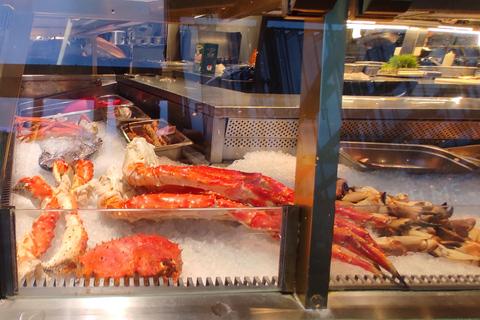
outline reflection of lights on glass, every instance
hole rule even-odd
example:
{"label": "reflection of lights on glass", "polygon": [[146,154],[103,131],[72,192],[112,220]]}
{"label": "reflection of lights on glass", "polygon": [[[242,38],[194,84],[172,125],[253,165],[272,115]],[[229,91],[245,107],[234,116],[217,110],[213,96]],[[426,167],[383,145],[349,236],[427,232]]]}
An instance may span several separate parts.
{"label": "reflection of lights on glass", "polygon": [[374,21],[358,20],[347,20],[347,24],[370,24],[372,25],[377,23]]}
{"label": "reflection of lights on glass", "polygon": [[360,29],[367,30],[380,29],[401,30],[406,30],[410,28],[408,26],[396,25],[388,25],[376,24],[375,22],[367,21],[347,21],[347,28],[352,29]]}
{"label": "reflection of lights on glass", "polygon": [[361,37],[361,28],[353,27],[352,37],[353,39],[357,39]]}
{"label": "reflection of lights on glass", "polygon": [[459,96],[461,97],[456,97],[451,99],[451,101],[452,101],[457,104],[459,104],[463,97]]}
{"label": "reflection of lights on glass", "polygon": [[101,297],[103,298],[89,299],[85,301],[85,309],[93,310],[97,309],[98,310],[102,310],[110,315],[106,318],[119,319],[125,319],[126,315],[126,311],[130,306],[128,298],[118,297]]}
{"label": "reflection of lights on glass", "polygon": [[446,32],[451,33],[466,34],[477,35],[478,37],[477,43],[480,45],[480,32],[476,31],[473,31],[473,28],[463,27],[442,26],[440,26],[436,27],[438,28],[429,28],[428,31],[439,32]]}
{"label": "reflection of lights on glass", "polygon": [[437,32],[455,33],[464,34],[471,34],[475,35],[476,33],[478,36],[479,32],[477,31],[473,31],[473,29],[469,28],[444,28],[439,27],[435,28],[428,28],[428,31]]}
{"label": "reflection of lights on glass", "polygon": [[464,27],[460,27],[444,26],[438,26],[439,29],[444,29],[458,31],[472,31],[473,29],[474,28]]}

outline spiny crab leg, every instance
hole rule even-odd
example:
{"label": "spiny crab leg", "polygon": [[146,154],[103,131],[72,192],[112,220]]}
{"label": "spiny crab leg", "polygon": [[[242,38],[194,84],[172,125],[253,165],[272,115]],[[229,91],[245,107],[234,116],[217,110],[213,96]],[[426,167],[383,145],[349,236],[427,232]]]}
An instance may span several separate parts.
{"label": "spiny crab leg", "polygon": [[341,246],[333,244],[332,247],[332,258],[349,264],[358,266],[378,276],[382,276],[383,274],[380,269],[379,269],[374,265],[364,260],[361,256],[357,255],[345,250],[342,250]]}
{"label": "spiny crab leg", "polygon": [[[198,194],[187,193],[183,194],[179,193],[154,193],[135,196],[125,201],[115,194],[104,203],[105,208],[124,209],[163,209],[186,208],[210,208],[214,207],[229,208],[251,208],[251,207],[219,196],[212,193]],[[275,214],[275,210],[260,210],[253,208],[250,210],[227,210],[227,214],[231,215],[236,220],[249,227],[255,229],[259,229],[270,233],[277,238],[281,227],[281,215]],[[119,211],[108,214],[113,218],[130,220],[132,222],[142,219],[159,220],[167,218],[166,213],[146,212],[127,212]]]}
{"label": "spiny crab leg", "polygon": [[[59,218],[59,213],[54,211],[43,211],[42,213],[33,224],[32,228],[24,237],[19,248],[21,255],[23,250],[27,251],[37,258],[41,257],[51,245],[51,240],[53,239],[54,235],[53,231]],[[38,176],[21,178],[13,188],[13,190],[32,198],[40,200],[42,207],[47,209],[56,207],[56,199],[53,198],[53,190],[44,179]]]}
{"label": "spiny crab leg", "polygon": [[352,232],[363,239],[366,242],[371,245],[380,250],[382,250],[375,240],[371,237],[370,233],[364,228],[357,225],[345,219],[335,216],[335,225],[338,227],[343,228],[347,228]]}
{"label": "spiny crab leg", "polygon": [[[34,140],[45,139],[49,135],[75,135],[82,131],[87,129],[80,124],[72,122],[67,122],[61,121],[56,118],[48,119],[50,118],[32,117],[21,117],[17,116],[14,121],[14,125],[18,125],[17,131],[18,133],[17,135],[20,141],[24,141],[29,142]],[[25,127],[25,123],[31,123],[31,128],[29,129],[29,133],[21,134]]]}
{"label": "spiny crab leg", "polygon": [[[65,216],[65,231],[62,237],[59,249],[51,259],[45,263],[44,271],[49,274],[67,274],[76,268],[76,258],[86,252],[88,236],[83,226],[83,222],[78,215],[77,211],[73,211],[78,208],[78,204],[75,198],[72,194],[75,190],[89,181],[93,178],[93,164],[87,160],[82,159],[74,161],[73,165],[74,177],[73,175],[70,191],[64,183],[61,187],[57,188],[63,192],[63,196],[58,198],[64,199],[64,203],[60,207],[63,209],[70,209]],[[63,165],[65,165],[64,160],[56,160]]]}
{"label": "spiny crab leg", "polygon": [[377,264],[382,267],[388,271],[396,278],[400,280],[405,286],[406,284],[403,279],[391,262],[387,258],[383,252],[362,239],[362,238],[353,233],[347,228],[341,228],[334,225],[333,241],[335,244],[340,245],[346,248],[350,251],[361,256],[365,259],[370,260],[373,264]]}
{"label": "spiny crab leg", "polygon": [[212,175],[208,173],[199,174],[197,170],[190,167],[181,167],[169,165],[162,165],[155,167],[147,167],[142,163],[136,163],[124,169],[124,174],[128,182],[135,186],[151,186],[174,185],[181,185],[213,191],[223,195],[233,200],[240,201],[244,203],[262,207],[267,206],[277,206],[288,203],[285,197],[274,191],[265,189],[239,180],[233,180],[219,176]]}
{"label": "spiny crab leg", "polygon": [[[259,207],[278,206],[285,204],[292,204],[293,196],[293,191],[278,182],[274,183],[270,178],[264,178],[258,174],[251,174],[220,168],[188,166],[183,167],[170,165],[158,165],[153,145],[148,144],[144,138],[134,138],[126,148],[126,154],[123,166],[123,177],[133,186],[154,186],[177,185],[202,189],[218,193],[232,200]],[[264,189],[265,185],[271,189]]]}
{"label": "spiny crab leg", "polygon": [[[32,274],[41,274],[39,267],[41,263],[39,259],[47,250],[51,245],[52,240],[54,237],[54,230],[60,215],[58,211],[52,211],[44,210],[33,224],[32,229],[24,235],[23,239],[17,244],[17,262],[18,278],[21,279]],[[23,194],[28,193],[32,198],[41,200],[41,206],[45,209],[56,209],[58,201],[54,196],[53,190],[42,177],[35,176],[33,177],[23,178],[14,186],[13,190]]]}
{"label": "spiny crab leg", "polygon": [[[57,188],[53,189],[48,185],[44,179],[38,176],[23,178],[14,186],[13,190],[24,194],[27,193],[30,197],[41,200],[41,204],[42,212],[32,226],[32,230],[27,233],[19,244],[17,250],[18,270],[18,274],[19,280],[34,273],[39,273],[39,267],[41,263],[38,259],[44,254],[51,245],[52,240],[54,237],[54,230],[60,215],[59,209],[66,209],[70,210],[78,209],[77,202],[70,192],[71,180],[75,180],[75,175],[71,178],[71,172],[73,172],[63,160],[56,162],[53,168],[53,174],[57,184]],[[66,232],[62,238],[60,248],[51,260],[46,263],[47,267],[44,271],[61,270],[68,270],[57,266],[62,265],[71,267],[71,262],[74,257],[85,252],[86,246],[87,236],[80,219],[75,210],[66,214]]]}
{"label": "spiny crab leg", "polygon": [[351,207],[343,206],[336,204],[335,209],[335,215],[347,218],[359,224],[364,225],[368,224],[372,226],[381,228],[386,227],[395,219],[384,215],[365,212],[357,210]]}
{"label": "spiny crab leg", "polygon": [[63,200],[60,209],[67,209],[70,211],[65,211],[65,230],[59,248],[52,258],[45,263],[44,270],[47,274],[66,274],[72,271],[76,267],[75,259],[86,252],[88,236],[83,226],[83,223],[77,212],[72,210],[78,209],[78,205],[75,199],[71,194],[69,190],[65,185],[62,185],[56,189],[58,190],[57,197]]}

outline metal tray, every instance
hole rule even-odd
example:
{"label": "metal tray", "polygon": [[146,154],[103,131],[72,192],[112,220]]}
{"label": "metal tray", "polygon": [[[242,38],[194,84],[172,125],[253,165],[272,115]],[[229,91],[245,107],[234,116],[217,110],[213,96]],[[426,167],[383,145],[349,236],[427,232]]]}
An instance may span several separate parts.
{"label": "metal tray", "polygon": [[[110,106],[108,107],[102,107],[100,108],[103,120],[110,124],[118,126],[125,123],[130,122],[149,120],[152,118],[145,113],[139,108],[135,106]],[[128,108],[131,112],[131,117],[127,118],[116,117],[114,111],[115,113],[115,108]]]}
{"label": "metal tray", "polygon": [[98,108],[112,106],[119,106],[128,107],[133,106],[133,102],[130,101],[118,95],[112,95],[114,94],[110,95],[96,96],[97,102],[97,106]]}
{"label": "metal tray", "polygon": [[468,159],[468,160],[478,164],[480,167],[480,145],[466,145],[468,146],[463,146],[446,148],[445,150],[463,158]]}
{"label": "metal tray", "polygon": [[363,142],[340,142],[340,155],[339,162],[361,171],[386,170],[395,170],[413,173],[470,173],[479,169],[478,163],[469,160],[437,147],[420,145],[379,143]]}
{"label": "metal tray", "polygon": [[[193,142],[180,132],[176,129],[174,133],[166,136],[170,140],[170,144],[166,146],[155,147],[155,152],[158,156],[162,156],[167,157],[173,160],[179,160],[182,155],[182,149],[185,147],[193,144]],[[141,134],[141,129],[142,125],[151,123],[153,121],[157,121],[160,123],[166,123],[166,121],[162,119],[156,120],[149,120],[133,122],[123,124],[119,127],[123,135],[127,142],[131,141],[127,134],[131,130],[138,134]]]}
{"label": "metal tray", "polygon": [[71,99],[45,99],[44,104],[42,105],[35,105],[31,100],[27,102],[19,104],[18,108],[19,110],[19,115],[23,117],[38,117],[51,118],[58,114],[61,114],[67,117],[68,121],[75,122],[79,120],[81,115],[87,116],[90,120],[95,121],[101,120],[102,116],[94,107],[92,102],[91,108],[75,111],[68,112],[68,110],[75,110],[69,107],[76,103],[83,103],[82,99],[73,100]]}
{"label": "metal tray", "polygon": [[360,64],[348,63],[346,63],[344,67],[344,73],[356,73],[363,72],[364,65]]}

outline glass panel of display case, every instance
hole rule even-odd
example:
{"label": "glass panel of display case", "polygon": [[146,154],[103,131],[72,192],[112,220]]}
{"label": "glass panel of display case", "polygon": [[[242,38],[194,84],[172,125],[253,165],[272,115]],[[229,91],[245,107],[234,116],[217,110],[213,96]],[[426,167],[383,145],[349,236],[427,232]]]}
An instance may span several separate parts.
{"label": "glass panel of display case", "polygon": [[[479,30],[471,28],[349,21],[325,29],[323,19],[290,19],[273,0],[247,8],[246,2],[210,1],[205,7],[183,3],[169,12],[163,1],[93,1],[32,2],[19,17],[4,7],[0,13],[7,18],[0,35],[2,129],[2,210],[15,216],[11,228],[2,220],[0,226],[15,234],[17,256],[13,263],[18,295],[131,293],[130,286],[146,294],[158,293],[156,288],[195,287],[207,291],[223,285],[238,290],[282,291],[280,278],[288,275],[299,289],[304,270],[323,270],[309,276],[309,280],[329,278],[330,291],[368,290],[430,290],[441,281],[442,289],[478,288],[479,247],[477,199],[480,150],[478,83]],[[301,219],[285,223],[289,206],[301,207]],[[444,283],[449,276],[473,277],[472,283]],[[318,293],[304,304],[318,308],[326,305]],[[303,271],[283,274],[284,262]],[[18,18],[29,30],[16,30],[11,22]],[[286,242],[294,246],[293,256],[284,257]],[[346,29],[347,39],[326,33]],[[315,218],[324,221],[312,230],[308,229]],[[286,228],[293,236],[287,239],[280,237]],[[122,262],[130,268],[120,272]]]}
{"label": "glass panel of display case", "polygon": [[[91,209],[71,210],[37,210],[29,199],[14,195],[15,215],[19,296],[29,296],[41,293],[44,286],[64,291],[68,294],[106,293],[105,287],[117,287],[109,290],[113,294],[130,293],[133,286],[140,292],[153,293],[176,286],[199,290],[211,290],[215,287],[231,287],[238,290],[277,290],[280,244],[274,232],[270,233],[247,227],[240,217],[253,214],[252,209],[238,208],[192,209],[120,210],[116,211]],[[281,216],[281,209],[266,208],[263,212],[273,216]],[[89,202],[92,207],[97,207],[93,196]],[[65,283],[68,289],[61,289]]]}
{"label": "glass panel of display case", "polygon": [[[429,27],[412,24],[402,25],[402,19],[384,24],[378,21],[347,21],[347,48],[342,107],[342,121],[338,177],[345,180],[343,196],[337,198],[336,219],[361,220],[373,238],[371,244],[378,245],[389,261],[380,272],[386,273],[392,288],[401,286],[424,289],[440,281],[446,285],[461,286],[458,280],[448,281],[438,280],[458,276],[475,279],[478,272],[478,213],[474,208],[478,203],[473,195],[477,192],[479,166],[477,150],[478,106],[478,27],[429,23]],[[372,274],[376,270],[356,266],[357,271],[345,271],[337,261],[332,260],[332,290],[343,290],[350,279],[349,274],[359,274],[359,282],[367,282],[373,289],[378,284]],[[373,40],[381,44],[375,52],[389,55],[372,59],[367,53]]]}

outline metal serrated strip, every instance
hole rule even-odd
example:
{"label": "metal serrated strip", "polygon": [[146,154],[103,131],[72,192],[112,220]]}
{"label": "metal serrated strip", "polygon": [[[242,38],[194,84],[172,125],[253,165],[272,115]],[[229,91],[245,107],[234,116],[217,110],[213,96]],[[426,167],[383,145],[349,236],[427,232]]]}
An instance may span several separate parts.
{"label": "metal serrated strip", "polygon": [[90,279],[69,277],[65,278],[32,280],[28,281],[22,279],[19,286],[18,293],[19,297],[36,296],[81,295],[101,295],[124,294],[170,294],[195,292],[195,293],[216,291],[215,292],[233,291],[237,292],[257,290],[270,292],[275,291],[280,291],[278,283],[278,277],[252,277],[243,277],[225,278],[217,277],[213,279],[208,276],[205,281],[201,278],[180,278],[176,281],[171,278],[164,282],[162,278],[155,277],[143,278],[144,277],[126,278],[122,278],[116,281],[111,278]]}
{"label": "metal serrated strip", "polygon": [[[159,278],[144,278],[140,277],[134,278],[122,278],[116,281],[110,278],[90,279],[69,277],[71,278],[44,279],[27,281],[23,278],[20,283],[17,295],[21,297],[38,296],[79,295],[151,294],[165,294],[213,292],[223,292],[227,291],[242,292],[256,290],[268,292],[280,292],[278,277],[253,277],[215,278],[207,277],[205,281],[201,278],[180,278],[176,281],[170,278],[166,282]],[[390,276],[379,277],[374,275],[347,275],[331,277],[329,287],[330,291],[379,290],[412,291],[480,290],[480,275],[413,275],[404,277],[406,286]]]}
{"label": "metal serrated strip", "polygon": [[4,160],[1,164],[1,168],[2,172],[0,172],[1,177],[0,186],[0,205],[5,206],[10,206],[10,200],[12,184],[11,181],[13,169],[13,158],[14,140],[15,138],[13,134],[9,134],[5,132],[2,132],[2,146],[0,146],[0,153],[2,152],[6,153]]}
{"label": "metal serrated strip", "polygon": [[356,275],[352,276],[341,276],[331,277],[329,287],[332,291],[355,290],[400,290],[421,291],[444,290],[480,290],[480,275],[416,275],[404,276],[403,278],[407,286],[404,285],[397,280],[389,276],[380,277],[372,275],[367,275],[361,276]]}

